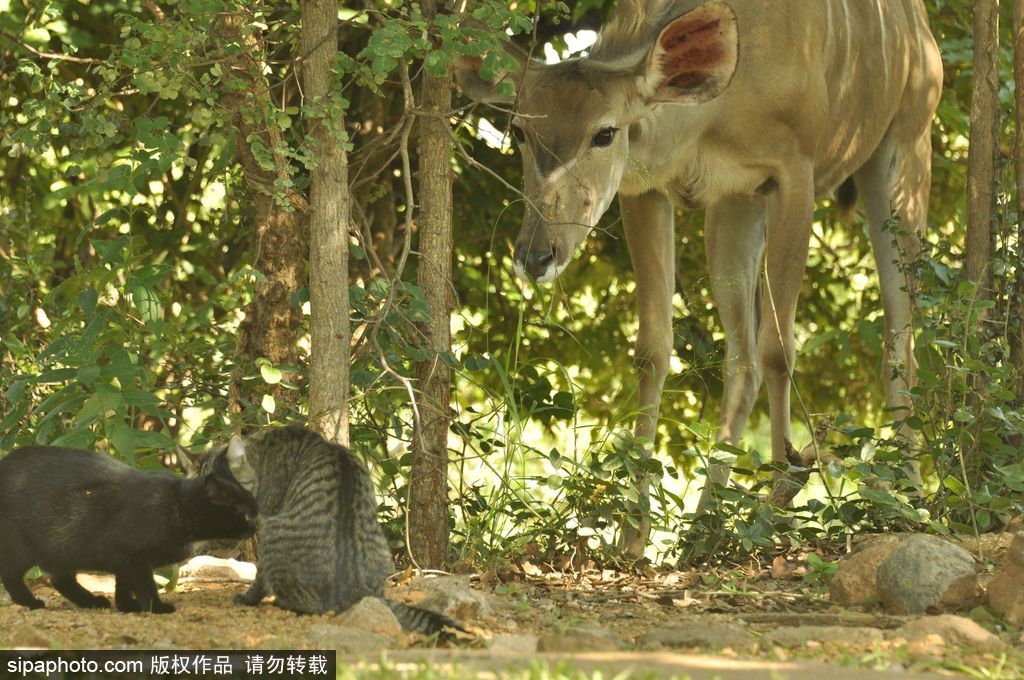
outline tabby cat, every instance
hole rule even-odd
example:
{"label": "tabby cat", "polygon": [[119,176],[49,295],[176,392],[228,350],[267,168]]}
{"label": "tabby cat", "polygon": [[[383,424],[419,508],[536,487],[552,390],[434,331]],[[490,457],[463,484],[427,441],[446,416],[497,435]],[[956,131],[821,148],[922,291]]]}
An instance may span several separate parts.
{"label": "tabby cat", "polygon": [[440,632],[446,627],[462,630],[458,623],[444,615],[384,599],[385,579],[393,567],[387,542],[376,518],[377,505],[369,472],[363,463],[345,447],[329,442],[305,427],[294,425],[265,429],[247,438],[234,437],[227,448],[228,465],[240,483],[255,492],[259,508],[259,560],[256,578],[249,591],[236,597],[238,603],[254,606],[271,594],[279,607],[300,613],[318,614],[343,611],[367,596],[381,598],[406,629],[431,634]]}
{"label": "tabby cat", "polygon": [[142,472],[97,452],[64,448],[35,446],[18,449],[0,459],[0,579],[15,603],[34,609],[45,606],[26,585],[23,574],[35,564],[50,575],[53,587],[80,608],[109,608],[108,598],[90,593],[76,581],[77,571],[101,571],[116,574],[115,603],[121,612],[173,613],[175,606],[159,601],[152,574],[154,568],[182,561],[191,555],[191,543],[214,538],[242,538],[254,534],[257,511],[256,499],[231,474],[224,454],[213,459],[210,474],[188,480],[169,474]]}

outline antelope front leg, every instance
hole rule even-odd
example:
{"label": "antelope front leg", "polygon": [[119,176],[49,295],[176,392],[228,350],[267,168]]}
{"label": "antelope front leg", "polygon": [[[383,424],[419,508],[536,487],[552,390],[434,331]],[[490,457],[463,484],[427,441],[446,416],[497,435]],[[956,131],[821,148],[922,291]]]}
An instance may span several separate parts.
{"label": "antelope front leg", "polygon": [[[635,436],[645,442],[645,454],[650,455],[656,439],[657,422],[662,389],[669,369],[669,361],[673,345],[672,322],[672,301],[675,271],[674,250],[674,217],[672,205],[665,196],[655,191],[633,197],[620,196],[620,206],[627,243],[636,278],[639,324],[634,360],[638,371],[640,412],[635,425]],[[626,521],[622,524],[622,549],[626,555],[636,558],[642,557],[649,537],[650,528],[649,509],[649,480],[642,473],[637,480],[640,496],[638,507],[629,508],[633,517],[639,517],[639,529]]]}
{"label": "antelope front leg", "polygon": [[767,199],[766,253],[765,258],[765,283],[762,299],[761,319],[758,336],[758,348],[768,393],[771,425],[772,458],[774,462],[786,462],[786,443],[790,438],[790,376],[795,366],[795,343],[793,330],[796,308],[806,264],[813,213],[813,186],[810,162],[791,169],[779,178],[779,188]]}

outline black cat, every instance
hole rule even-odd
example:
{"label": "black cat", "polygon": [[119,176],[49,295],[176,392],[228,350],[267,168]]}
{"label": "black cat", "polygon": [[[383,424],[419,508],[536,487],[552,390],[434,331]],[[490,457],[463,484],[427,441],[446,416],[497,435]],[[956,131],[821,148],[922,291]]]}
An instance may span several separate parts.
{"label": "black cat", "polygon": [[171,474],[142,472],[96,452],[56,447],[29,447],[16,450],[0,459],[0,578],[15,603],[35,609],[45,606],[24,583],[24,573],[35,564],[50,575],[54,588],[81,608],[110,607],[108,598],[90,593],[75,580],[77,571],[101,571],[116,574],[115,604],[121,612],[174,612],[173,605],[159,601],[152,575],[152,569],[181,561],[191,556],[191,543],[216,538],[243,538],[254,534],[257,514],[256,500],[231,475],[224,455],[218,456],[209,474],[186,480]]}

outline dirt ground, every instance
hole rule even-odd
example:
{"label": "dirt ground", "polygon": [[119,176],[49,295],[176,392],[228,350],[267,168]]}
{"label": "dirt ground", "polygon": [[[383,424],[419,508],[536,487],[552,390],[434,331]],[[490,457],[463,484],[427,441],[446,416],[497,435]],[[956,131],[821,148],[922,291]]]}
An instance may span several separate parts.
{"label": "dirt ground", "polygon": [[[348,662],[361,657],[372,663],[385,648],[392,659],[405,657],[435,664],[459,658],[463,672],[472,675],[481,663],[490,668],[502,658],[517,663],[573,658],[580,670],[643,669],[654,678],[688,674],[693,678],[816,677],[827,671],[833,680],[866,676],[880,669],[909,673],[967,674],[990,678],[1024,678],[1024,642],[1019,631],[1002,629],[993,621],[983,622],[1001,638],[1002,649],[970,649],[952,641],[931,640],[919,644],[894,634],[910,619],[863,611],[841,610],[830,603],[821,587],[806,581],[806,564],[798,558],[725,571],[659,571],[649,568],[641,573],[589,568],[572,573],[553,572],[523,560],[506,568],[468,575],[398,578],[390,596],[413,604],[445,591],[452,604],[448,612],[465,622],[473,634],[439,643],[410,633],[347,641],[334,616],[299,616],[265,603],[257,609],[235,605],[231,598],[247,586],[239,581],[184,581],[175,592],[160,596],[179,609],[172,615],[121,614],[108,610],[79,610],[50,588],[44,578],[33,584],[33,591],[46,602],[46,609],[32,611],[12,604],[5,593],[0,597],[0,646],[72,649],[125,648],[154,649],[298,649],[334,646]],[[83,585],[95,592],[113,592],[112,577],[82,577]],[[810,662],[806,675],[781,675],[777,669]],[[835,664],[824,672],[816,663]],[[340,637],[322,636],[325,629]]]}

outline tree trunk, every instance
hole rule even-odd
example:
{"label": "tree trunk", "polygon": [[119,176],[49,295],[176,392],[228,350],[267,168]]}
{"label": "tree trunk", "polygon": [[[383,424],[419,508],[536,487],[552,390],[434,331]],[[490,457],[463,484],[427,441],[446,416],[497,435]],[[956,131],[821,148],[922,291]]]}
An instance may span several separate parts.
{"label": "tree trunk", "polygon": [[[293,294],[303,285],[305,256],[304,221],[308,206],[303,196],[292,189],[282,187],[279,181],[291,178],[288,162],[279,151],[282,147],[281,133],[271,116],[275,109],[264,73],[263,50],[258,33],[244,29],[250,17],[243,5],[237,11],[218,15],[217,33],[224,45],[236,43],[244,47],[223,62],[224,77],[220,102],[230,113],[232,126],[236,131],[237,152],[249,193],[247,200],[251,203],[255,253],[254,267],[264,278],[257,286],[253,300],[246,310],[238,335],[236,361],[229,387],[229,411],[237,413],[254,404],[267,392],[279,403],[295,400],[295,391],[285,390],[280,384],[269,386],[244,378],[258,373],[255,363],[261,356],[275,365],[296,365],[296,340],[302,311],[292,303]],[[274,168],[269,171],[262,168],[252,148],[255,139],[272,154]]]}
{"label": "tree trunk", "polygon": [[[447,560],[449,530],[447,472],[448,460],[447,438],[449,423],[451,376],[442,354],[450,351],[452,207],[451,147],[446,113],[451,107],[451,76],[435,77],[424,71],[421,92],[419,130],[419,262],[417,282],[426,297],[430,312],[430,320],[422,329],[430,359],[417,365],[419,418],[413,440],[413,457],[409,491],[409,543],[413,558],[422,568],[440,568]],[[443,1],[423,0],[423,15],[430,21],[445,8]]]}
{"label": "tree trunk", "polygon": [[972,79],[971,119],[968,171],[968,191],[965,277],[980,285],[979,296],[989,297],[995,196],[995,168],[999,129],[999,106],[998,99],[999,77],[999,0],[974,0],[974,71]]}
{"label": "tree trunk", "polygon": [[[237,413],[260,403],[264,394],[273,395],[277,408],[295,399],[295,391],[285,390],[280,383],[268,386],[259,381],[244,381],[245,376],[257,374],[256,359],[265,358],[275,365],[293,365],[297,364],[296,337],[301,320],[301,310],[292,304],[292,296],[302,285],[305,254],[304,221],[308,206],[303,196],[296,191],[277,187],[276,181],[289,178],[291,173],[287,160],[278,151],[283,147],[280,131],[271,120],[275,108],[264,72],[263,46],[258,32],[244,30],[251,17],[245,5],[238,5],[236,12],[219,14],[216,32],[222,43],[243,45],[244,49],[235,53],[223,63],[224,74],[220,102],[231,115],[231,125],[236,131],[236,149],[249,194],[255,253],[253,268],[265,278],[257,284],[253,300],[247,308],[238,332],[235,366],[229,383],[228,406],[230,412]],[[266,170],[261,166],[253,150],[254,139],[272,152],[273,170]],[[243,543],[239,558],[246,561],[257,561],[258,547],[253,537]]]}
{"label": "tree trunk", "polygon": [[348,444],[349,342],[348,256],[349,198],[344,112],[339,102],[331,97],[334,80],[331,69],[336,57],[338,33],[337,0],[303,0],[301,6],[302,28],[302,71],[306,99],[304,111],[309,133],[315,142],[316,166],[310,170],[310,273],[311,351],[309,373],[309,424],[330,441]]}
{"label": "tree trunk", "polygon": [[1018,367],[1018,394],[1024,394],[1024,0],[1014,0],[1013,13],[1014,49],[1015,110],[1015,139],[1014,162],[1016,185],[1017,243],[1015,279],[1010,312],[1010,341],[1012,365]]}

